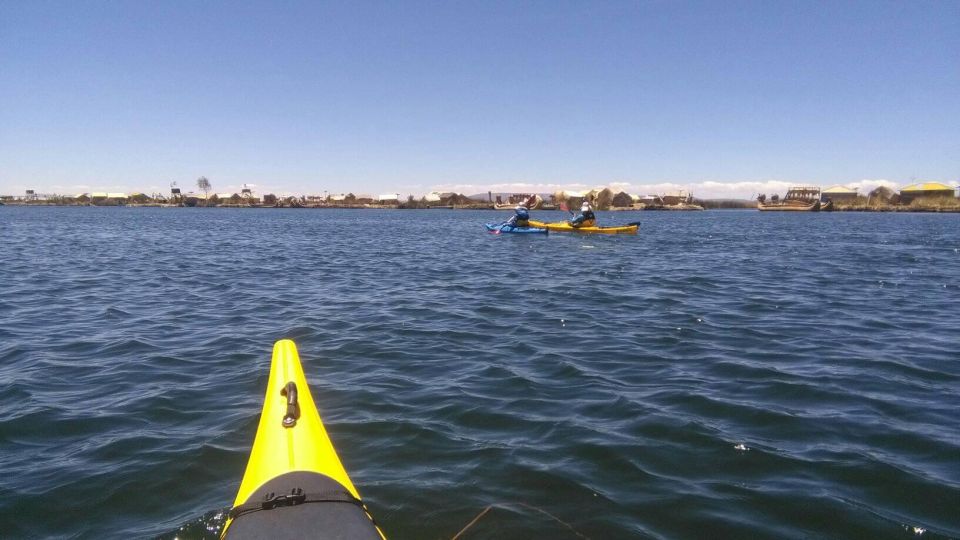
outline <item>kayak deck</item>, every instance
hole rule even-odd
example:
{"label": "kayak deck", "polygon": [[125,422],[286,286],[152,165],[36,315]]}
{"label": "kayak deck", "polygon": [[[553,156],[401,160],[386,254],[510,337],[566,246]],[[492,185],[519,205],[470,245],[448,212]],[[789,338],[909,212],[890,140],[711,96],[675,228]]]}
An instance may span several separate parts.
{"label": "kayak deck", "polygon": [[503,224],[488,224],[484,224],[488,231],[497,232],[519,234],[548,234],[548,229],[540,227],[519,227]]}
{"label": "kayak deck", "polygon": [[550,231],[561,232],[593,233],[606,234],[637,234],[640,225],[634,224],[622,226],[599,227],[601,226],[579,227],[574,227],[567,222],[560,222],[548,223],[531,220],[529,222],[532,227],[536,227],[545,228]]}
{"label": "kayak deck", "polygon": [[325,429],[309,389],[294,341],[281,339],[275,343],[266,395],[252,450],[232,511],[222,533],[222,538],[291,537],[384,539],[384,535],[374,524],[341,462]]}

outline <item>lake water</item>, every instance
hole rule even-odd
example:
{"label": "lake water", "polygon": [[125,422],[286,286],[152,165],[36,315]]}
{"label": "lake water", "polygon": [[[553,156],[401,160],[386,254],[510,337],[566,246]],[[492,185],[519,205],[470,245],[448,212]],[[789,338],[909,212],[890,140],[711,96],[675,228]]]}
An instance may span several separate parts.
{"label": "lake water", "polygon": [[[489,504],[499,505],[471,527],[468,538],[627,538],[780,537],[935,538],[960,536],[960,214],[774,214],[745,211],[598,213],[604,223],[642,221],[639,236],[491,235],[481,225],[508,212],[0,207],[0,536],[7,538],[215,538],[238,487],[258,420],[274,340],[296,340],[314,396],[345,466],[385,532],[393,539],[450,538]],[[534,212],[534,217],[561,219],[561,213]]]}

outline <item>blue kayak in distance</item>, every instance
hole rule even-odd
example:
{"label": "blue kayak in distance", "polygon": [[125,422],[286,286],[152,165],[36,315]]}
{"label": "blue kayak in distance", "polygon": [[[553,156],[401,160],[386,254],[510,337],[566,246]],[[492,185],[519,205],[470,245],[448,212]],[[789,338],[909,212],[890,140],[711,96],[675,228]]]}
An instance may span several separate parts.
{"label": "blue kayak in distance", "polygon": [[548,230],[545,228],[523,227],[517,227],[505,224],[488,224],[484,224],[488,231],[498,233],[527,234],[547,234]]}

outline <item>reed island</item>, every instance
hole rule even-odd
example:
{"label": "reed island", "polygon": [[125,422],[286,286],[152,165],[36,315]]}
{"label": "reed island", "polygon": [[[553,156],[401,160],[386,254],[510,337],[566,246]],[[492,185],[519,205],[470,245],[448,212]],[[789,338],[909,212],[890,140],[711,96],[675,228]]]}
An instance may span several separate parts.
{"label": "reed island", "polygon": [[755,200],[727,199],[698,199],[686,190],[655,194],[632,194],[601,187],[586,191],[560,191],[549,194],[527,193],[488,193],[471,195],[451,192],[433,192],[420,196],[392,193],[376,195],[347,193],[289,194],[258,193],[246,185],[238,192],[214,192],[211,181],[201,176],[196,183],[198,189],[184,192],[172,182],[169,193],[88,192],[71,195],[43,193],[30,189],[21,194],[0,195],[0,205],[21,206],[91,206],[233,208],[316,208],[413,209],[509,209],[520,203],[533,200],[533,208],[546,210],[576,208],[586,199],[598,210],[697,211],[708,209],[756,209],[762,211],[798,211],[811,212],[834,211],[883,212],[960,212],[960,201],[955,187],[937,182],[921,182],[906,186],[897,191],[887,187],[879,187],[867,193],[860,193],[857,189],[839,185],[824,189],[811,185],[791,187],[783,197],[778,194],[759,194]]}

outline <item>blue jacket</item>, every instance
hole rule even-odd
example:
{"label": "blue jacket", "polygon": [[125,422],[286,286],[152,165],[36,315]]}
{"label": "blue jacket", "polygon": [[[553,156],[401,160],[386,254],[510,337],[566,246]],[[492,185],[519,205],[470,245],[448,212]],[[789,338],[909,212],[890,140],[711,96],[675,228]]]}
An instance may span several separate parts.
{"label": "blue jacket", "polygon": [[579,225],[588,220],[596,220],[595,215],[592,210],[587,210],[586,212],[582,212],[578,214],[572,219],[570,223],[575,226]]}
{"label": "blue jacket", "polygon": [[515,209],[515,215],[510,218],[507,222],[508,225],[515,226],[519,226],[523,227],[528,226],[529,214],[526,208],[520,209]]}

